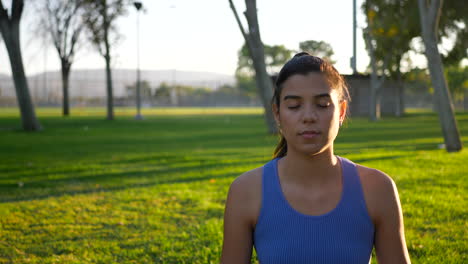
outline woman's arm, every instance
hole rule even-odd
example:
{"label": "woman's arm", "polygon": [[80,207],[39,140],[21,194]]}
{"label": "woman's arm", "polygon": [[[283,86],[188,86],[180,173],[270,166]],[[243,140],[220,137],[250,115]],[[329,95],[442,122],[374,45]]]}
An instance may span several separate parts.
{"label": "woman's arm", "polygon": [[375,227],[375,244],[377,259],[379,264],[405,264],[410,263],[409,255],[407,249],[405,240],[403,219],[401,207],[396,186],[392,179],[387,175],[381,171],[358,165],[358,169],[365,197],[367,208]]}
{"label": "woman's arm", "polygon": [[246,173],[237,178],[231,185],[228,194],[225,208],[224,219],[224,231],[223,246],[221,260],[221,264],[242,264],[251,263],[251,259],[253,242],[252,238],[256,219],[259,209],[259,193],[261,196],[261,185],[259,181],[258,169]]}
{"label": "woman's arm", "polygon": [[403,216],[398,193],[395,183],[388,176],[383,174],[384,180],[379,188],[381,194],[378,200],[376,219],[376,225],[375,244],[377,259],[379,264],[387,264],[411,263],[407,249],[404,232]]}

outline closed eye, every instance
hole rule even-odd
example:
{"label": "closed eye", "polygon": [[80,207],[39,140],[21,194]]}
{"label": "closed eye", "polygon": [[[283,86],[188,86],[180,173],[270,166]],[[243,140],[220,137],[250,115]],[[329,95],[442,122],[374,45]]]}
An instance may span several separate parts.
{"label": "closed eye", "polygon": [[299,105],[295,105],[297,106],[288,106],[288,109],[297,109],[301,106]]}

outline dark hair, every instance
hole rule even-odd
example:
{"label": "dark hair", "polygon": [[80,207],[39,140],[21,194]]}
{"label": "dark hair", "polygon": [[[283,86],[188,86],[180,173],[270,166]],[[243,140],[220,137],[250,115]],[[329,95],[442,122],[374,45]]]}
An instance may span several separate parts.
{"label": "dark hair", "polygon": [[[280,71],[276,79],[276,85],[273,97],[271,101],[272,104],[276,104],[276,105],[279,112],[280,100],[280,95],[283,88],[283,84],[287,79],[296,74],[305,75],[311,72],[318,72],[324,75],[328,84],[329,84],[331,88],[338,90],[338,96],[340,101],[344,100],[349,102],[351,100],[346,82],[336,69],[327,61],[315,56],[313,56],[306,52],[299,52],[285,64]],[[280,134],[280,140],[274,151],[273,157],[276,158],[285,156],[287,152],[287,142],[283,135]]]}

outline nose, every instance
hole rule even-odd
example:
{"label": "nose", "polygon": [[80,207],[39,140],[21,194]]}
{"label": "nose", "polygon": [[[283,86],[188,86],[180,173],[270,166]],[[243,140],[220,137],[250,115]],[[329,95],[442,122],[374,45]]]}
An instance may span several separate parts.
{"label": "nose", "polygon": [[304,107],[304,110],[302,115],[302,119],[303,123],[313,123],[317,121],[318,117],[317,113],[317,109],[316,109],[312,106],[306,106],[308,107]]}

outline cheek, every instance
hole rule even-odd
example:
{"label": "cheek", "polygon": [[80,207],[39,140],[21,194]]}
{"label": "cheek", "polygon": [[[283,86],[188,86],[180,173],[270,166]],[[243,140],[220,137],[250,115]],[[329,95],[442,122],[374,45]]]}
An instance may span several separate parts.
{"label": "cheek", "polygon": [[294,117],[294,112],[289,109],[288,109],[287,105],[282,105],[279,112],[279,116],[278,116],[280,121],[286,123],[290,123],[291,121]]}

